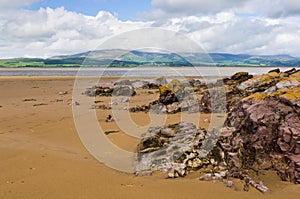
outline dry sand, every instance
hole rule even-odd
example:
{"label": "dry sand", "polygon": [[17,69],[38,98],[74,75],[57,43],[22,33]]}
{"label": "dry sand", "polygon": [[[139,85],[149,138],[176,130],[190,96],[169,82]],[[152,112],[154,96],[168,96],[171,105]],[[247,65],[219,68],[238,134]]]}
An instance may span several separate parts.
{"label": "dry sand", "polygon": [[[300,187],[286,182],[281,182],[274,172],[263,173],[261,177],[271,191],[264,195],[253,189],[248,192],[242,191],[242,183],[234,179],[237,187],[236,191],[227,188],[221,183],[203,182],[199,181],[197,173],[191,174],[185,178],[175,179],[167,179],[164,174],[156,173],[151,176],[136,176],[132,174],[119,172],[109,168],[99,162],[90,155],[82,144],[76,131],[72,115],[72,108],[71,103],[74,78],[68,77],[0,77],[0,184],[0,198],[126,198],[207,198],[299,198],[300,192]],[[116,130],[120,132],[108,135],[109,139],[120,147],[129,151],[134,151],[139,140],[123,133],[114,122],[105,124],[104,120],[109,111],[97,110],[97,115],[104,130]],[[138,95],[132,99],[133,104],[144,104],[153,98],[157,97],[157,93],[149,95],[139,91]],[[140,124],[145,125],[149,122],[149,118],[143,113],[132,113],[133,120]],[[172,123],[179,121],[180,115],[171,115],[167,122]],[[96,100],[102,100],[104,104],[109,102],[108,98],[100,97]],[[210,117],[207,115],[201,115],[200,121]],[[58,95],[62,91],[67,91],[67,95]],[[207,123],[201,122],[201,125],[207,127]]]}

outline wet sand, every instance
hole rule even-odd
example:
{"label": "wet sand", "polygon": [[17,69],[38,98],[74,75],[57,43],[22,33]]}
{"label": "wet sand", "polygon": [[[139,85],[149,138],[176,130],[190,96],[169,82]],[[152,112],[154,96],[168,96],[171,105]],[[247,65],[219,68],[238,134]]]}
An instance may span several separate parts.
{"label": "wet sand", "polygon": [[[107,167],[90,155],[80,140],[76,130],[72,114],[72,92],[74,81],[74,77],[0,77],[0,181],[0,198],[129,198],[228,198],[232,199],[239,198],[298,198],[300,193],[300,186],[281,181],[274,172],[265,172],[259,176],[270,189],[270,193],[262,194],[252,188],[247,193],[242,190],[242,182],[234,180],[237,190],[233,191],[221,183],[205,182],[199,181],[197,172],[191,174],[184,178],[176,179],[167,179],[165,174],[157,173],[150,176],[136,176],[132,174],[120,172]],[[114,122],[108,123],[104,121],[110,110],[96,110],[99,122],[104,130],[115,130],[119,132],[109,134],[108,138],[121,148],[134,152],[139,139],[126,135]],[[155,92],[150,95],[138,90],[138,95],[131,99],[131,105],[144,104],[159,95]],[[132,113],[132,119],[139,124],[146,125],[150,119],[143,113]],[[167,123],[174,123],[180,120],[180,114],[169,116]],[[203,128],[209,125],[203,121],[210,115],[201,115],[200,124]],[[108,104],[111,99],[97,96],[96,100],[101,100],[103,104]],[[115,78],[106,78],[108,82],[117,80]],[[59,95],[64,91],[68,92],[64,95]]]}

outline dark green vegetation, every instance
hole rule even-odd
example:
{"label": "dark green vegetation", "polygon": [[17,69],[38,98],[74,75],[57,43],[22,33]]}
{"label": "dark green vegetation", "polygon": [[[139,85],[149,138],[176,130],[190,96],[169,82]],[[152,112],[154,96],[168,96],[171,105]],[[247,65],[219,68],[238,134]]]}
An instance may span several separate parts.
{"label": "dark green vegetation", "polygon": [[300,66],[300,58],[297,58],[287,55],[253,56],[255,55],[239,54],[211,53],[207,55],[202,53],[182,53],[178,54],[172,53],[166,53],[150,52],[117,50],[103,50],[93,51],[72,55],[60,56],[52,57],[47,59],[33,58],[0,59],[0,67],[78,67],[82,66],[95,67],[103,66],[118,67],[152,66],[226,66]]}

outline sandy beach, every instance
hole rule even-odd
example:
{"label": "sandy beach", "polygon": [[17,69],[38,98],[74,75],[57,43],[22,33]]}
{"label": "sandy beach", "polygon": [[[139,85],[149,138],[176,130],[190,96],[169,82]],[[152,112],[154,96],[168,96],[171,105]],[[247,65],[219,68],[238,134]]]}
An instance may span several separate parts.
{"label": "sandy beach", "polygon": [[[174,198],[263,198],[298,198],[300,193],[299,186],[286,182],[282,182],[276,174],[272,172],[263,173],[259,176],[270,189],[270,193],[262,194],[254,189],[244,193],[242,181],[234,180],[237,190],[231,190],[222,183],[202,182],[196,172],[189,175],[184,178],[172,179],[167,179],[165,174],[157,173],[150,176],[137,176],[133,174],[120,172],[107,167],[90,155],[82,143],[75,128],[72,112],[72,91],[75,77],[0,77],[0,190],[0,198],[108,198]],[[107,123],[103,120],[111,111],[98,109],[97,114],[99,122],[105,131],[113,130],[118,132],[107,135],[110,140],[121,148],[134,153],[139,140],[127,135],[119,129],[115,122]],[[133,105],[144,104],[158,97],[158,92],[150,95],[142,93],[146,91],[138,91],[137,95],[131,99]],[[142,111],[141,113],[132,113],[133,120],[142,125],[148,124],[149,120]],[[167,122],[171,124],[180,120],[180,114],[170,115]],[[207,128],[208,124],[203,121],[211,116],[202,114],[199,125]],[[110,100],[108,97],[96,97],[103,104],[108,104]],[[117,79],[107,77],[106,82],[114,81]]]}

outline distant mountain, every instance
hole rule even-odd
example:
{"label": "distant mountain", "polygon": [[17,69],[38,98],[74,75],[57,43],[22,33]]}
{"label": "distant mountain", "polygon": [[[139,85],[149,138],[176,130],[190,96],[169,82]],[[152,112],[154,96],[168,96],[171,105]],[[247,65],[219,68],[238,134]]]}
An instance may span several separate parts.
{"label": "distant mountain", "polygon": [[203,54],[205,53],[190,53],[184,52],[180,54],[160,52],[149,52],[133,50],[134,51],[128,51],[120,49],[115,49],[111,50],[102,50],[92,51],[71,55],[56,56],[46,59],[32,58],[0,59],[0,66],[3,67],[78,67],[82,66],[95,67],[101,66],[118,67],[152,66],[300,66],[300,58],[293,57],[289,55],[259,55],[237,54],[215,53]]}

